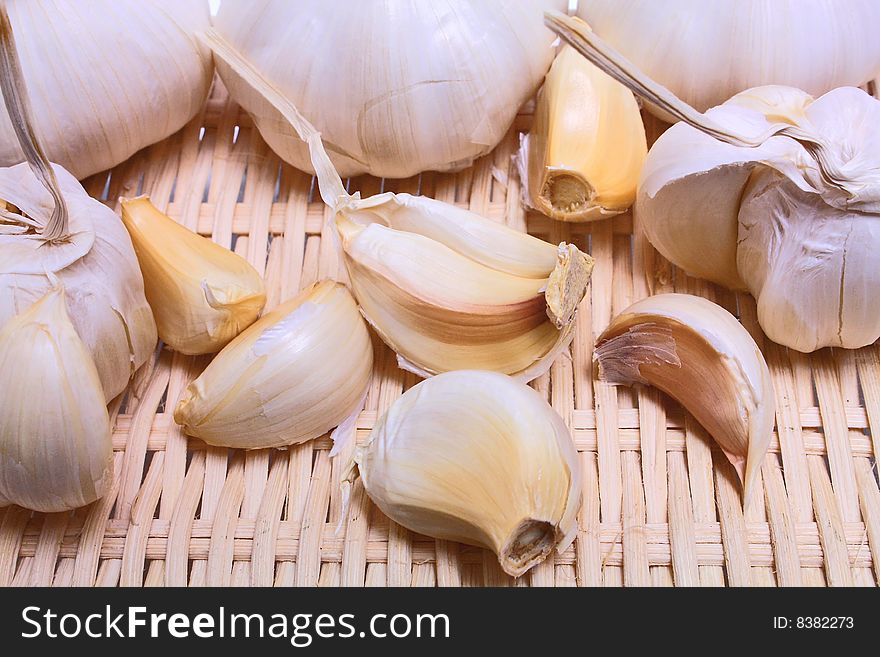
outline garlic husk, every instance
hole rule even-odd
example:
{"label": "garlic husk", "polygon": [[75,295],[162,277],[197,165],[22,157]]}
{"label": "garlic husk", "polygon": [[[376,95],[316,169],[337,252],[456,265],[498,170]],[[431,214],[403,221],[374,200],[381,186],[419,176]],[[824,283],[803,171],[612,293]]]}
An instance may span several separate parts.
{"label": "garlic husk", "polygon": [[174,419],[189,434],[216,446],[250,449],[278,447],[300,443],[323,435],[362,409],[372,369],[372,348],[367,328],[350,293],[342,284],[323,280],[264,315],[225,347],[187,388],[174,413]]}
{"label": "garlic husk", "polygon": [[798,2],[776,2],[765,0],[675,0],[660,3],[653,0],[582,0],[578,6],[578,15],[586,20],[598,34],[648,75],[701,112],[718,105],[737,93],[755,86],[784,85],[799,88],[813,95],[821,95],[836,87],[861,85],[876,76],[880,68],[880,42],[876,37],[880,24],[880,4],[872,0],[802,0]]}
{"label": "garlic husk", "polygon": [[659,294],[634,303],[615,318],[597,340],[594,357],[598,364],[600,378],[615,384],[631,385],[637,383],[653,385],[680,402],[714,438],[734,467],[744,487],[744,503],[747,507],[772,435],[775,418],[774,395],[769,369],[758,347],[748,332],[729,312],[704,298],[682,294]]}
{"label": "garlic husk", "polygon": [[800,352],[830,346],[856,349],[880,339],[880,317],[873,301],[880,289],[871,255],[880,248],[877,224],[880,206],[880,102],[857,88],[841,87],[818,98],[788,86],[754,87],[701,114],[639,71],[580,22],[554,13],[547,22],[592,62],[648,100],[682,120],[659,137],[646,158],[634,215],[657,250],[684,271],[736,289],[746,289],[756,297],[759,323],[768,337]]}
{"label": "garlic husk", "polygon": [[486,547],[495,552],[504,571],[517,577],[545,559],[555,546],[561,552],[572,542],[577,528],[576,515],[581,503],[581,471],[571,435],[562,419],[534,389],[496,372],[464,370],[445,373],[417,384],[397,399],[373,429],[366,444],[356,449],[354,460],[367,494],[388,517],[407,528],[429,536]]}
{"label": "garlic husk", "polygon": [[529,133],[521,138],[521,148],[517,159],[526,204],[552,218],[564,221],[589,221],[616,215],[626,211],[634,202],[639,174],[647,152],[646,136],[638,104],[630,91],[594,66],[568,46],[558,54],[538,95],[533,125]]}
{"label": "garlic husk", "polygon": [[398,353],[400,366],[424,377],[455,369],[490,369],[530,380],[548,370],[554,358],[571,343],[573,317],[586,291],[592,269],[592,259],[570,244],[552,245],[452,205],[415,195],[386,193],[362,199],[358,193],[348,194],[322,143],[321,136],[292,103],[222,36],[212,30],[204,38],[219,60],[232,69],[283,116],[309,146],[323,201],[333,210],[352,287],[363,313],[382,339]]}
{"label": "garlic husk", "polygon": [[14,37],[5,10],[6,5],[0,5],[0,85],[3,89],[5,105],[28,163],[0,169],[0,196],[6,208],[0,215],[0,325],[24,311],[60,282],[64,287],[68,314],[79,335],[92,355],[108,402],[123,391],[134,371],[152,355],[157,341],[156,325],[144,294],[143,281],[129,236],[114,212],[88,195],[76,179],[59,165],[50,165],[40,143],[35,137],[34,118],[20,64]]}
{"label": "garlic husk", "polygon": [[[345,177],[368,173],[379,177],[404,178],[426,170],[460,170],[494,148],[508,130],[520,106],[533,95],[553,59],[552,36],[542,23],[541,12],[548,8],[564,8],[566,0],[438,0],[428,3],[393,3],[371,0],[346,4],[344,12],[337,4],[318,0],[271,0],[257,4],[247,0],[224,0],[214,21],[215,29],[312,122],[323,136],[335,168]],[[251,114],[264,140],[284,160],[304,171],[313,172],[308,150],[286,118],[263,99],[237,71],[220,58],[216,67],[233,98]]]}
{"label": "garlic husk", "polygon": [[0,330],[0,428],[0,505],[15,504],[39,512],[61,512],[84,506],[103,496],[111,484],[113,465],[110,422],[99,377],[90,353],[78,335],[67,314],[63,289],[56,286],[20,314],[10,318]]}
{"label": "garlic husk", "polygon": [[[210,52],[195,40],[195,33],[209,26],[208,4],[201,0],[14,0],[5,2],[20,45],[22,66],[33,97],[35,124],[50,161],[60,164],[80,179],[118,164],[139,150],[176,132],[201,109],[214,75]],[[7,166],[22,161],[10,120],[0,115],[0,165]]]}
{"label": "garlic husk", "polygon": [[134,199],[121,199],[122,220],[131,237],[145,281],[145,291],[157,324],[159,337],[172,349],[188,355],[215,353],[256,320],[266,301],[265,287],[259,274],[244,258],[189,230],[158,210],[145,195]]}

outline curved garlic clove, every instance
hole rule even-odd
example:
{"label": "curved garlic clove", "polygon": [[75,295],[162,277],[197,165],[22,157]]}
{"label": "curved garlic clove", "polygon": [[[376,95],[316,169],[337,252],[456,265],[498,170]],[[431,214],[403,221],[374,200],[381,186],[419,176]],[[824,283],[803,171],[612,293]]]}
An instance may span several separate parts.
{"label": "curved garlic clove", "polygon": [[174,412],[174,418],[187,434],[200,438],[211,445],[249,449],[286,446],[317,438],[340,424],[362,408],[372,369],[372,347],[367,328],[352,297],[345,287],[332,281],[322,281],[266,314],[227,345],[189,386]]}
{"label": "curved garlic clove", "polygon": [[646,136],[638,105],[631,92],[587,61],[570,47],[565,47],[558,54],[538,95],[533,125],[528,135],[522,137],[520,151],[517,160],[526,204],[552,218],[565,221],[590,221],[623,213],[634,203],[638,178],[647,152]]}
{"label": "curved garlic clove", "polygon": [[600,378],[615,384],[631,385],[637,383],[653,385],[680,402],[714,438],[737,471],[744,488],[744,505],[748,505],[764,456],[771,440],[774,423],[774,395],[768,367],[759,349],[745,328],[727,311],[704,298],[682,294],[661,294],[636,302],[615,318],[597,340],[594,357],[598,364]]}
{"label": "curved garlic clove", "polygon": [[122,219],[131,237],[145,281],[145,292],[157,322],[159,337],[174,350],[188,355],[213,353],[218,351],[257,319],[266,301],[264,285],[261,276],[244,258],[189,230],[159,211],[145,195],[134,199],[121,199]]}
{"label": "curved garlic clove", "polygon": [[57,286],[20,314],[13,317],[0,330],[0,493],[0,504],[11,503],[39,512],[60,512],[84,506],[103,496],[111,484],[113,465],[110,421],[99,376],[88,350],[68,317],[63,289]]}
{"label": "curved garlic clove", "polygon": [[561,552],[572,542],[577,527],[576,515],[581,503],[581,471],[569,430],[559,415],[533,389],[499,373],[482,371],[454,371],[421,382],[397,399],[375,426],[366,445],[356,448],[354,463],[368,495],[388,517],[411,530],[434,537],[487,547],[497,554],[503,571],[517,577],[545,559],[555,546]]}

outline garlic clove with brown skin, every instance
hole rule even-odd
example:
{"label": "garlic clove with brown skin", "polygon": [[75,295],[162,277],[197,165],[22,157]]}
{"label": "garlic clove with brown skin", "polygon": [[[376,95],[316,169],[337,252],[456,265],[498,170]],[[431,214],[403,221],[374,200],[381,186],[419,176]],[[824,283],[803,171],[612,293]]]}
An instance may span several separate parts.
{"label": "garlic clove with brown skin", "polygon": [[744,506],[748,505],[765,454],[770,442],[775,419],[774,395],[769,369],[759,349],[745,328],[723,308],[701,297],[682,294],[662,294],[646,298],[633,304],[618,315],[597,339],[594,357],[598,365],[600,378],[615,384],[630,385],[638,383],[655,386],[681,403],[713,437],[736,470],[744,489]]}
{"label": "garlic clove with brown skin", "polygon": [[562,419],[535,390],[500,373],[459,369],[424,380],[398,398],[372,430],[368,442],[356,450],[348,483],[360,477],[368,495],[389,518],[414,531],[436,537],[490,548],[498,557],[503,571],[516,578],[544,559],[555,548],[561,552],[572,542],[577,528],[576,515],[581,504],[581,471],[569,430]]}
{"label": "garlic clove with brown skin", "polygon": [[63,288],[56,287],[22,313],[13,317],[0,330],[0,496],[0,504],[16,504],[33,511],[56,512],[71,510],[91,503],[104,495],[112,481],[113,464],[110,422],[98,373],[87,348],[78,335],[67,313]]}
{"label": "garlic clove with brown skin", "polygon": [[158,210],[146,196],[130,199],[121,199],[122,220],[131,237],[145,281],[145,292],[157,322],[159,337],[172,349],[188,355],[215,353],[256,320],[266,301],[265,287],[259,274],[244,258],[189,230]]}

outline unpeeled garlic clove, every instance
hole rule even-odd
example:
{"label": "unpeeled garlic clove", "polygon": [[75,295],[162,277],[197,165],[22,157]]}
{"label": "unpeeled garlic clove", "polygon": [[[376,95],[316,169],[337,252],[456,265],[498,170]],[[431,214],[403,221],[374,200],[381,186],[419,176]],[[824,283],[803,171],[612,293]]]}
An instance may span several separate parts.
{"label": "unpeeled garlic clove", "polygon": [[174,419],[189,434],[216,446],[250,449],[277,447],[300,443],[318,437],[356,415],[362,408],[372,369],[372,347],[367,328],[350,293],[342,284],[323,280],[266,314],[227,345],[188,387],[174,412]]}
{"label": "unpeeled garlic clove", "polygon": [[429,536],[486,547],[497,553],[502,570],[516,578],[545,559],[555,546],[561,553],[572,541],[577,528],[576,515],[581,503],[581,472],[571,435],[562,419],[535,390],[502,374],[484,371],[454,371],[422,381],[396,400],[372,430],[368,443],[356,449],[349,483],[360,476],[367,494],[388,517],[407,528]]}
{"label": "unpeeled garlic clove", "polygon": [[774,424],[774,395],[768,367],[759,349],[746,329],[727,311],[704,298],[683,294],[661,294],[636,302],[615,318],[597,340],[594,358],[598,363],[600,378],[615,384],[631,385],[638,383],[653,385],[670,395],[685,407],[717,442],[736,470],[744,489],[744,505],[747,506],[771,438]]}
{"label": "unpeeled garlic clove", "polygon": [[357,199],[338,211],[337,224],[353,291],[364,314],[383,340],[398,353],[400,366],[424,377],[457,369],[479,368],[509,374],[528,381],[547,371],[556,355],[570,344],[573,315],[586,292],[593,260],[571,244],[552,245],[473,214],[425,197],[388,194],[359,203]]}
{"label": "unpeeled garlic clove", "polygon": [[647,153],[646,136],[637,101],[628,89],[598,69],[570,47],[565,47],[558,54],[538,95],[533,125],[529,133],[521,138],[521,147],[517,160],[526,204],[552,218],[572,222],[596,220],[625,212],[634,202],[639,175]]}
{"label": "unpeeled garlic clove", "polygon": [[77,333],[67,313],[63,288],[55,287],[20,314],[13,317],[0,330],[0,489],[0,505],[15,504],[38,512],[61,512],[84,506],[103,496],[111,484],[113,466],[110,422],[99,375],[89,351]]}
{"label": "unpeeled garlic clove", "polygon": [[160,338],[172,349],[188,355],[215,353],[256,320],[266,301],[264,284],[259,274],[244,258],[189,230],[159,211],[145,195],[131,199],[121,199],[122,219],[131,237],[144,278],[146,296],[155,316]]}

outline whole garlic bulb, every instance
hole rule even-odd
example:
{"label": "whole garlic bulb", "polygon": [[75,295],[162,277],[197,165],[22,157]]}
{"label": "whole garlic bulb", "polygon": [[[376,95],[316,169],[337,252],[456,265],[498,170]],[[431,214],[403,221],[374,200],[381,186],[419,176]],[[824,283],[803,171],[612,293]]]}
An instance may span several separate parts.
{"label": "whole garlic bulb", "polygon": [[[490,151],[506,133],[520,105],[534,93],[553,59],[552,34],[543,27],[541,12],[548,7],[564,8],[565,0],[441,0],[430,2],[403,0],[366,0],[341,4],[324,0],[223,0],[214,27],[313,123],[323,136],[335,167],[343,177],[366,173],[386,177],[407,177],[425,170],[456,170],[469,166],[474,159]],[[229,67],[220,61],[216,67],[233,98],[252,114],[262,137],[280,157],[300,169],[313,172],[307,149],[284,118]]]}
{"label": "whole garlic bulb", "polygon": [[[214,75],[209,51],[199,44],[194,34],[209,25],[208,4],[202,0],[10,0],[5,3],[18,40],[22,68],[31,91],[36,129],[50,160],[61,165],[80,179],[118,164],[141,149],[176,132],[201,109]],[[9,119],[0,115],[0,165],[7,166],[21,162],[20,151]]]}
{"label": "whole garlic bulb", "polygon": [[747,289],[756,297],[759,323],[769,339],[804,353],[828,346],[859,348],[880,339],[880,316],[875,298],[880,294],[880,274],[873,259],[880,245],[880,102],[857,88],[841,87],[816,98],[793,87],[767,86],[749,89],[701,115],[625,61],[581,22],[557,14],[547,18],[566,40],[610,74],[681,121],[665,132],[650,149],[639,185],[635,213],[648,238],[661,254],[689,273],[735,289]]}
{"label": "whole garlic bulb", "polygon": [[[52,274],[65,286],[68,312],[78,333],[93,357],[108,401],[123,391],[135,369],[141,366],[153,352],[157,342],[157,327],[145,296],[143,280],[129,236],[117,215],[103,204],[91,198],[74,177],[60,167],[53,166],[56,176],[69,210],[68,241],[45,242],[28,233],[0,235],[0,324],[26,309],[53,288]],[[48,222],[53,208],[52,197],[36,178],[25,163],[7,168],[0,168],[0,199],[18,209],[23,217],[43,225]]]}
{"label": "whole garlic bulb", "polygon": [[372,430],[368,443],[356,449],[354,463],[368,495],[388,517],[410,529],[430,536],[487,547],[497,553],[502,569],[512,576],[519,576],[544,559],[555,547],[562,552],[572,541],[577,528],[576,515],[581,503],[581,470],[571,435],[563,420],[535,390],[500,373],[459,369],[421,382],[397,399]]}
{"label": "whole garlic bulb", "polygon": [[770,0],[675,0],[663,2],[652,0],[580,0],[577,13],[604,39],[648,75],[699,111],[704,111],[751,87],[774,84],[796,87],[812,95],[820,95],[836,87],[861,85],[880,72],[880,4],[874,0],[800,0],[793,2]]}
{"label": "whole garlic bulb", "polygon": [[99,378],[90,354],[70,322],[65,306],[63,288],[50,289],[39,301],[0,327],[0,448],[0,506],[16,504],[35,511],[58,512],[81,507],[103,496],[111,482],[113,467],[110,423]]}

